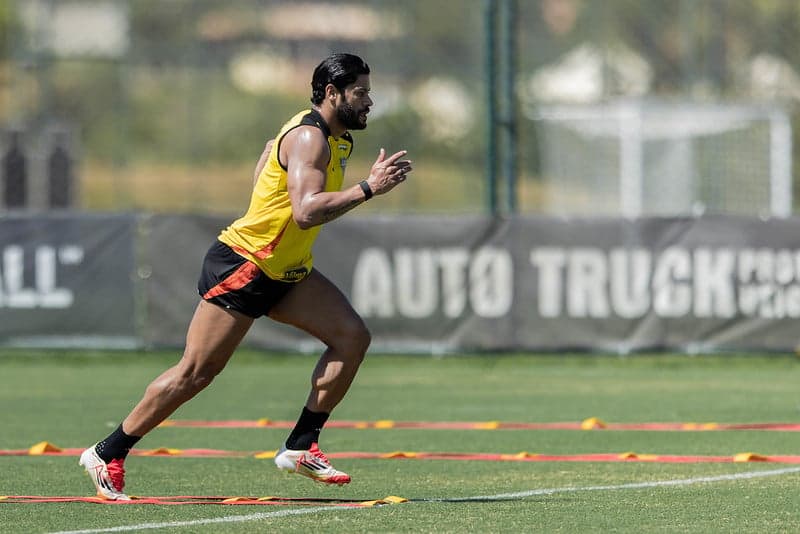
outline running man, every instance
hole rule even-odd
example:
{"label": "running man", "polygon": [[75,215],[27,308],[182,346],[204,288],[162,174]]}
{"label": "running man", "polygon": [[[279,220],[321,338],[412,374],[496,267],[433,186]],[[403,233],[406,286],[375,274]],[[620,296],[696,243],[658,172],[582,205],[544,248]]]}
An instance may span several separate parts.
{"label": "running man", "polygon": [[343,293],[313,265],[312,246],[322,224],[338,218],[374,196],[385,194],[404,181],[412,167],[404,149],[389,156],[381,149],[367,179],[341,191],[346,163],[354,145],[349,131],[365,129],[371,105],[369,67],[359,56],[337,53],[320,62],[312,75],[312,107],[292,117],[266,146],[256,168],[257,178],[247,213],[221,232],[205,257],[198,286],[201,298],[188,329],[184,354],[178,363],[150,382],[143,397],[113,433],[81,454],[80,463],[87,471],[101,497],[124,501],[124,461],[131,448],[144,436],[212,382],[213,378],[221,372],[256,318],[263,316],[301,329],[323,342],[327,347],[313,370],[310,392],[296,424],[274,459],[278,468],[330,484],[349,484],[351,476],[334,468],[318,447],[319,435],[330,414],[346,394],[370,344],[370,333]]}

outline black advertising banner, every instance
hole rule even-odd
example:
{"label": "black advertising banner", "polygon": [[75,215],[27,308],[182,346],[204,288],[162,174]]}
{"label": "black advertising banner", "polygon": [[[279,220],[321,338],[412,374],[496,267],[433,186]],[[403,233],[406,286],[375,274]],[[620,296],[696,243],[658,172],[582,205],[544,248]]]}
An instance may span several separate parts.
{"label": "black advertising banner", "polygon": [[451,217],[418,216],[414,217],[344,218],[334,222],[320,234],[316,249],[315,266],[338,284],[349,296],[353,305],[366,321],[373,335],[373,347],[388,351],[407,350],[440,353],[463,349],[504,348],[513,344],[514,331],[519,327],[514,309],[515,254],[509,245],[509,236],[514,228],[513,222],[482,217]]}
{"label": "black advertising banner", "polygon": [[150,347],[168,346],[178,347],[183,345],[188,325],[198,301],[197,282],[203,258],[214,237],[218,234],[222,224],[229,222],[206,216],[174,215],[155,215],[141,217],[140,263],[137,270],[143,289],[144,336],[146,345]]}
{"label": "black advertising banner", "polygon": [[[478,216],[392,216],[360,217],[354,214],[326,224],[315,246],[315,267],[337,283],[372,330],[374,351],[442,353],[465,351],[557,351],[572,350],[625,352],[660,349],[693,352],[748,350],[792,351],[800,341],[800,218],[766,219],[732,216],[642,219],[526,217],[495,219]],[[0,343],[5,345],[182,347],[189,320],[199,300],[196,285],[204,253],[231,218],[187,215],[113,216],[66,215],[41,217],[6,217],[0,220]],[[296,329],[260,318],[243,343],[266,349],[312,352],[323,349],[320,343]]]}
{"label": "black advertising banner", "polygon": [[78,215],[66,214],[12,215],[0,216],[0,346],[99,347],[128,348],[140,345],[136,322],[135,295],[135,235],[137,223],[135,216],[105,215]]}
{"label": "black advertising banner", "polygon": [[375,346],[385,350],[418,350],[441,352],[464,350],[585,350],[624,352],[662,348],[690,352],[729,350],[793,350],[800,339],[797,323],[800,313],[800,219],[763,219],[731,216],[709,216],[698,218],[653,218],[632,220],[615,218],[565,219],[550,217],[518,217],[504,221],[484,219],[405,217],[337,221],[321,235],[316,265],[338,281],[371,328]]}

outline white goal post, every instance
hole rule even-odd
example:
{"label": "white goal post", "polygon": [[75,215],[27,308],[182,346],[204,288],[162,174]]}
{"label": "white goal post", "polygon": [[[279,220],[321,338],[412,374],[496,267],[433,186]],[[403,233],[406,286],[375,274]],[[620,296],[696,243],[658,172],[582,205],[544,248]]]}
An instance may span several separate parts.
{"label": "white goal post", "polygon": [[785,217],[792,215],[792,129],[788,113],[774,105],[669,102],[644,100],[628,100],[592,105],[548,105],[528,108],[526,116],[535,121],[540,153],[540,172],[546,192],[544,211],[559,214],[620,215],[625,217],[686,215],[706,212]]}

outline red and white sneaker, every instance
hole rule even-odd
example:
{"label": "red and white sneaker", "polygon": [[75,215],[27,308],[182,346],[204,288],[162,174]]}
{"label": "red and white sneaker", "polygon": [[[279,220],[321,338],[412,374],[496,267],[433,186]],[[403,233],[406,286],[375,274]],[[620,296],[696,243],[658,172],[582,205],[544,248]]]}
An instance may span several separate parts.
{"label": "red and white sneaker", "polygon": [[107,463],[98,456],[94,445],[84,451],[80,456],[79,465],[84,467],[96,488],[98,497],[111,500],[131,500],[123,491],[124,485],[124,459],[114,459]]}
{"label": "red and white sneaker", "polygon": [[313,443],[309,450],[291,450],[283,446],[275,456],[275,464],[282,470],[292,473],[296,473],[307,477],[317,482],[341,485],[348,484],[351,480],[349,475],[333,468],[325,454],[320,450],[317,443]]}

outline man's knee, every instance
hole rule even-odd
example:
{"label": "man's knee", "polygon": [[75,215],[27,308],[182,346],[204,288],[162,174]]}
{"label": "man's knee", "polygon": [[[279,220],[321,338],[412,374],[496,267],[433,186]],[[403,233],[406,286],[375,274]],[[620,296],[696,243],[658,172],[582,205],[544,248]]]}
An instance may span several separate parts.
{"label": "man's knee", "polygon": [[194,362],[188,365],[180,365],[174,385],[175,389],[186,395],[193,395],[206,388],[222,370],[222,366],[212,363],[206,363],[202,364]]}
{"label": "man's knee", "polygon": [[368,348],[371,343],[372,338],[371,333],[366,325],[362,320],[358,321],[357,333],[355,334],[357,341],[361,347],[361,352],[366,352]]}
{"label": "man's knee", "polygon": [[193,393],[196,393],[206,388],[212,382],[219,372],[205,369],[199,369],[185,378],[186,384],[186,388]]}
{"label": "man's knee", "polygon": [[365,354],[371,342],[371,333],[361,318],[354,318],[353,320],[347,321],[340,330],[339,335],[340,344],[347,345],[347,352],[360,358]]}

